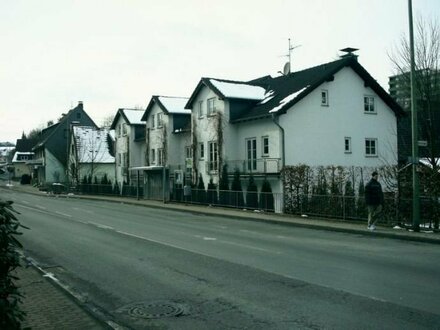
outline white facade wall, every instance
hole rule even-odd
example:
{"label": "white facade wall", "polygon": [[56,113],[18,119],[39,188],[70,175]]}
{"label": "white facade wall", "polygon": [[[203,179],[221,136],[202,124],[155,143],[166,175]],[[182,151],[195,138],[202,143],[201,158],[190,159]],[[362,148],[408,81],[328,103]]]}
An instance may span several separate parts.
{"label": "white facade wall", "polygon": [[[364,81],[350,68],[344,68],[336,74],[334,81],[323,84],[308,95],[285,114],[280,116],[280,124],[285,130],[285,143],[286,165],[306,164],[311,166],[328,165],[376,167],[377,166],[397,164],[397,137],[396,118],[394,113],[372,89],[364,86]],[[378,157],[366,157],[365,152],[365,138],[377,138]],[[364,96],[374,96],[376,114],[369,114],[364,112]],[[329,106],[321,106],[321,93],[323,89],[328,91]],[[351,153],[346,153],[344,149],[344,141],[345,137],[351,138]]]}
{"label": "white facade wall", "polygon": [[[148,116],[147,123],[149,130],[149,157],[150,165],[163,165],[159,160],[159,154],[158,150],[161,149],[167,151],[165,157],[166,164],[170,160],[168,151],[166,150],[168,143],[165,146],[165,142],[169,141],[170,129],[171,131],[169,118],[157,104],[154,104]],[[162,125],[158,127],[157,119],[159,114],[162,116]],[[154,148],[155,152],[155,159],[152,158],[152,151]],[[152,124],[154,119],[154,125]]]}
{"label": "white facade wall", "polygon": [[[116,181],[120,184],[125,181],[127,181],[127,176],[124,168],[126,167],[123,161],[122,155],[129,153],[129,141],[130,127],[123,118],[121,115],[115,127],[115,177]],[[119,127],[124,124],[126,124],[127,134],[121,134]]]}
{"label": "white facade wall", "polygon": [[[207,100],[211,98],[215,98],[216,112],[222,116],[223,138],[223,149],[218,151],[225,157],[223,153],[234,141],[235,133],[228,123],[229,116],[228,111],[225,111],[225,102],[219,99],[216,94],[207,87],[203,87],[194,100],[192,106],[192,119],[194,134],[197,140],[197,155],[194,161],[199,173],[203,176],[203,180],[206,187],[212,177],[214,183],[218,183],[219,171],[208,171],[209,149],[209,141],[218,141],[218,115],[212,115],[208,116],[207,112],[208,108],[207,104]],[[204,158],[200,160],[200,143],[203,143],[204,147]],[[199,118],[198,108],[199,106],[199,102],[202,102],[203,116]]]}

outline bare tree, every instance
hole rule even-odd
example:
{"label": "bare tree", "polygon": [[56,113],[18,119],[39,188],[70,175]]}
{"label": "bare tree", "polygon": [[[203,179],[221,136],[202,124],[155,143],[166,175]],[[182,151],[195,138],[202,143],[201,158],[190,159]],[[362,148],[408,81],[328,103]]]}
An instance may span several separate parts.
{"label": "bare tree", "polygon": [[[422,191],[433,199],[433,214],[435,221],[435,228],[439,227],[438,217],[440,212],[438,197],[440,193],[440,166],[439,162],[440,152],[440,34],[440,23],[435,20],[425,20],[418,16],[415,27],[415,85],[416,105],[418,121],[419,140],[425,140],[428,145],[420,148],[419,155],[426,160],[428,165],[420,168]],[[389,57],[394,65],[396,72],[394,78],[394,95],[397,102],[402,106],[405,111],[409,111],[412,100],[410,98],[410,50],[409,39],[403,35],[398,45],[394,47]],[[400,143],[402,149],[410,150],[411,143],[410,136],[411,127],[408,115],[399,123]]]}
{"label": "bare tree", "polygon": [[[429,145],[421,151],[434,169],[438,167],[436,160],[440,155],[440,144],[438,131],[440,126],[440,26],[438,22],[434,20],[426,21],[422,17],[418,17],[416,24],[415,43],[415,82],[420,138],[426,140]],[[398,45],[394,46],[392,52],[389,57],[395,68],[396,74],[393,78],[396,80],[395,85],[396,90],[395,97],[397,102],[408,112],[410,105],[410,45],[407,37],[403,35]]]}

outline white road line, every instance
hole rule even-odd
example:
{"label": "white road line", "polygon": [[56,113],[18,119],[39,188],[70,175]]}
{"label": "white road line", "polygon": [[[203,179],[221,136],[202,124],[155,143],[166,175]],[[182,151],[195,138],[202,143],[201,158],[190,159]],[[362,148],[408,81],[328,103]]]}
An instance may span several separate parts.
{"label": "white road line", "polygon": [[42,210],[47,210],[47,208],[43,206],[39,205],[36,205],[34,206]]}
{"label": "white road line", "polygon": [[90,222],[87,223],[90,224],[102,229],[114,230],[114,228],[113,227],[98,223]]}
{"label": "white road line", "polygon": [[71,218],[73,216],[68,214],[67,214],[57,211],[55,211],[55,213],[63,216]]}
{"label": "white road line", "polygon": [[217,240],[217,238],[211,237],[203,237],[203,240],[208,240],[213,241]]}
{"label": "white road line", "polygon": [[25,204],[30,204],[30,202],[22,200],[21,202]]}

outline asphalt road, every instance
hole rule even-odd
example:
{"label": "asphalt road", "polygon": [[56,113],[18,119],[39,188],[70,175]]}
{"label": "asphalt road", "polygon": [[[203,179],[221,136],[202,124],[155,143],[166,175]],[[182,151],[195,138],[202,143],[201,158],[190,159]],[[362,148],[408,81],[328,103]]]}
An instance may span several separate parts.
{"label": "asphalt road", "polygon": [[25,253],[35,258],[48,270],[69,285],[116,323],[135,329],[154,328],[187,329],[390,329],[440,329],[440,252],[437,245],[410,242],[348,234],[205,216],[188,213],[102,202],[38,196],[0,190],[0,198],[15,200],[15,208],[21,213],[20,220],[31,229],[20,238],[25,247]]}

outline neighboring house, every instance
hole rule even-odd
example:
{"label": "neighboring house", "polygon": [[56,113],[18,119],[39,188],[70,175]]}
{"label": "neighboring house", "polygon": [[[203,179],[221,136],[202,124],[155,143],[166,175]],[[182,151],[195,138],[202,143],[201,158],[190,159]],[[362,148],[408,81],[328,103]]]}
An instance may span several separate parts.
{"label": "neighboring house", "polygon": [[115,158],[113,152],[113,148],[114,142],[108,129],[99,129],[95,127],[74,126],[72,132],[69,159],[69,168],[70,182],[74,182],[78,183],[86,181],[101,183],[104,177],[113,182],[115,181]]}
{"label": "neighboring house", "polygon": [[0,142],[0,164],[4,164],[8,163],[9,157],[10,152],[14,150],[15,148],[15,147],[12,143],[6,142]]}
{"label": "neighboring house", "polygon": [[33,166],[28,163],[33,160],[34,156],[34,152],[31,151],[37,140],[31,139],[27,139],[21,138],[23,139],[17,139],[15,151],[12,161],[12,164],[14,168],[14,177],[21,178],[24,174],[28,175],[33,176],[33,170],[34,170]]}
{"label": "neighboring house", "polygon": [[264,178],[268,179],[274,192],[282,192],[280,172],[284,165],[306,164],[310,166],[346,166],[377,167],[397,164],[397,117],[403,112],[396,103],[358,62],[356,55],[347,55],[339,60],[274,78],[268,76],[247,82],[202,78],[185,107],[192,110],[194,145],[195,149],[194,171],[203,177],[205,184],[210,178],[217,184],[222,165],[227,164],[230,175],[237,168],[246,176],[252,173],[260,187]]}
{"label": "neighboring house", "polygon": [[[191,174],[192,151],[191,146],[191,111],[184,108],[189,98],[158,96],[153,95],[143,115],[142,120],[146,122],[146,144],[148,152],[146,156],[145,179],[145,197],[153,199],[163,199],[163,169],[166,168],[166,178],[172,180],[171,185],[177,184],[182,186],[185,173]],[[170,182],[165,182],[167,188]]]}
{"label": "neighboring house", "polygon": [[38,184],[45,184],[57,182],[67,182],[68,178],[68,150],[70,146],[70,133],[74,125],[88,126],[97,127],[93,121],[84,110],[82,101],[77,106],[69,111],[68,113],[63,115],[61,119],[57,123],[42,130],[39,140],[33,148],[35,155],[31,165],[38,166]]}
{"label": "neighboring house", "polygon": [[144,110],[136,109],[130,109],[120,108],[117,112],[110,128],[111,129],[115,130],[115,161],[116,165],[115,170],[115,178],[117,183],[122,187],[123,184],[133,184],[135,183],[137,172],[130,171],[130,168],[143,166],[145,163],[146,146],[145,139],[145,123],[141,121]]}

